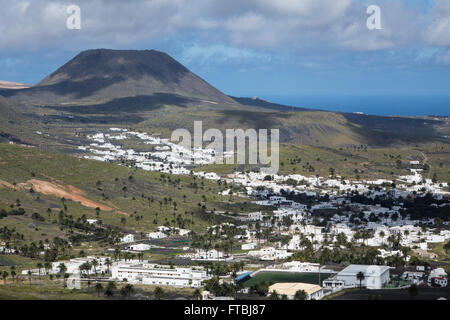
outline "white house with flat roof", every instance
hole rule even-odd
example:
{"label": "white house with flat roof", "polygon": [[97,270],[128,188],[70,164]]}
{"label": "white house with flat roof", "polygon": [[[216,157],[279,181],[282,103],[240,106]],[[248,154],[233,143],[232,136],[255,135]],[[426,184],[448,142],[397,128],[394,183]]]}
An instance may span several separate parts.
{"label": "white house with flat roof", "polygon": [[151,239],[162,239],[167,237],[168,236],[164,233],[159,231],[155,232],[153,232],[148,234],[148,237]]}
{"label": "white house with flat roof", "polygon": [[147,244],[141,243],[137,244],[130,245],[129,247],[126,248],[130,251],[136,251],[138,252],[147,251],[151,249],[151,246]]}
{"label": "white house with flat roof", "polygon": [[131,243],[135,241],[134,239],[134,235],[132,234],[129,234],[125,235],[122,239],[121,237],[121,242],[124,243]]}
{"label": "white house with flat roof", "polygon": [[390,281],[389,266],[367,265],[350,265],[344,269],[337,274],[333,277],[328,279],[323,282],[324,287],[332,288],[347,287],[356,287],[360,286],[360,281],[357,276],[361,271],[364,275],[364,279],[361,281],[361,285],[369,289],[381,289],[384,284]]}

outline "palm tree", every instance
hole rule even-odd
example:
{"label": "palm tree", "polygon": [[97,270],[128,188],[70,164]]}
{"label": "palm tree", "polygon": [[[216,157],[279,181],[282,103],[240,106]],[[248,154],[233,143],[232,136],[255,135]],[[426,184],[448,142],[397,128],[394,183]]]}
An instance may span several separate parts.
{"label": "palm tree", "polygon": [[115,289],[116,291],[116,286],[114,282],[108,282],[108,284],[105,291],[105,295],[108,297],[112,297],[114,294]]}
{"label": "palm tree", "polygon": [[107,273],[109,273],[110,269],[110,267],[112,264],[110,259],[108,257],[105,262],[105,264],[107,267]]}
{"label": "palm tree", "polygon": [[64,279],[63,282],[63,286],[66,287],[66,282],[65,278],[66,280],[65,273],[66,275],[67,268],[64,263],[60,263],[58,266],[59,272],[63,278]]}
{"label": "palm tree", "polygon": [[385,234],[384,231],[380,231],[379,234],[379,235],[382,239],[382,244],[383,246]]}
{"label": "palm tree", "polygon": [[303,290],[299,290],[295,293],[294,298],[294,300],[307,300],[308,296],[306,292]]}
{"label": "palm tree", "polygon": [[95,258],[91,263],[94,268],[94,272],[96,276],[97,275],[97,271],[96,267],[97,267],[99,263],[98,262]]}
{"label": "palm tree", "polygon": [[17,274],[15,270],[15,266],[11,266],[10,269],[11,270],[10,273],[13,280],[13,282],[14,282],[16,274]]}
{"label": "palm tree", "polygon": [[91,264],[90,266],[89,262],[86,262],[82,264],[79,267],[80,275],[82,275],[84,270],[85,271],[86,271],[88,277],[89,279],[89,271],[91,268]]}
{"label": "palm tree", "polygon": [[134,289],[132,285],[130,284],[126,284],[125,286],[121,288],[120,293],[124,298],[127,297],[129,297],[134,291]]}
{"label": "palm tree", "polygon": [[40,278],[41,275],[41,269],[43,268],[43,264],[41,263],[37,263],[37,267],[39,271],[38,270],[39,276]]}
{"label": "palm tree", "polygon": [[66,273],[67,269],[67,268],[64,263],[60,263],[58,266],[59,272],[60,273],[63,275]]}
{"label": "palm tree", "polygon": [[45,262],[44,265],[45,271],[48,276],[49,271],[52,267],[52,264],[49,262]]}
{"label": "palm tree", "polygon": [[163,298],[164,293],[163,289],[159,287],[156,287],[154,291],[155,298],[158,300],[161,300],[162,296]]}
{"label": "palm tree", "polygon": [[100,295],[103,290],[103,285],[100,283],[96,283],[95,287],[95,291],[96,291],[98,296],[100,296]]}
{"label": "palm tree", "polygon": [[360,282],[360,290],[362,287],[362,282],[365,278],[365,277],[364,273],[360,271],[361,272],[358,272],[356,276],[357,280],[361,281]]}
{"label": "palm tree", "polygon": [[115,261],[119,260],[121,255],[121,254],[120,250],[116,248],[114,252],[114,257]]}
{"label": "palm tree", "polygon": [[5,286],[6,284],[6,280],[8,276],[9,275],[7,271],[3,271],[2,276]]}
{"label": "palm tree", "polygon": [[279,295],[276,291],[275,289],[271,294],[270,297],[271,300],[280,300],[280,296]]}
{"label": "palm tree", "polygon": [[193,294],[193,299],[196,300],[202,300],[202,295],[199,289],[196,289]]}

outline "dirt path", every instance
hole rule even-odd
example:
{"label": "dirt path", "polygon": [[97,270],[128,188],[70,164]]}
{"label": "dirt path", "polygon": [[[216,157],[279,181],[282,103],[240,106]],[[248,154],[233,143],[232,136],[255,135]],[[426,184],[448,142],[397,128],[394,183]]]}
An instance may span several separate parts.
{"label": "dirt path", "polygon": [[427,179],[431,179],[432,171],[432,167],[427,156],[424,152],[420,151],[420,152],[424,158],[424,164],[428,164],[429,168],[429,171]]}

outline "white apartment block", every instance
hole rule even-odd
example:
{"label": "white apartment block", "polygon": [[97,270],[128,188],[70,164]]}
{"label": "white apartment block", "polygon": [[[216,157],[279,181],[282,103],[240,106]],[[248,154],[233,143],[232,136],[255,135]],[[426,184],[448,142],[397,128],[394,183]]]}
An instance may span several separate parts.
{"label": "white apartment block", "polygon": [[150,285],[198,288],[202,286],[203,281],[211,278],[203,268],[204,267],[173,267],[162,265],[143,263],[121,263],[111,268],[112,278],[122,281],[126,278],[128,283]]}

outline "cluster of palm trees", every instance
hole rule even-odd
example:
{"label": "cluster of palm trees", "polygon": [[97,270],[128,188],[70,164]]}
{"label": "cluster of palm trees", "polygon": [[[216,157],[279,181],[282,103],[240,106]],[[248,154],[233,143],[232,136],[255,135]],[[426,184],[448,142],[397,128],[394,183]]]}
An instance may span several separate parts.
{"label": "cluster of palm trees", "polygon": [[113,256],[114,260],[117,261],[123,259],[126,261],[131,260],[135,260],[136,258],[140,261],[143,261],[144,257],[144,253],[140,252],[136,254],[135,253],[127,252],[123,252],[119,249],[116,248],[114,251]]}
{"label": "cluster of palm trees", "polygon": [[44,263],[38,262],[36,265],[36,266],[38,269],[38,275],[41,276],[41,270],[44,269],[46,275],[47,274],[48,274],[50,269],[52,268],[52,264],[48,261]]}
{"label": "cluster of palm trees", "polygon": [[12,278],[13,283],[14,282],[16,278],[17,280],[16,275],[17,275],[15,266],[11,266],[10,269],[10,273],[8,273],[5,269],[1,274],[2,278],[5,284],[6,284],[6,280],[10,274]]}
{"label": "cluster of palm trees", "polygon": [[244,269],[245,263],[241,261],[242,262],[237,262],[226,264],[228,263],[223,263],[203,262],[201,263],[204,268],[205,268],[208,275],[217,276],[224,276],[230,274],[231,274],[233,278],[236,278],[238,272]]}
{"label": "cluster of palm trees", "polygon": [[198,234],[192,231],[190,237],[190,244],[192,248],[201,249],[207,251],[214,249],[224,252],[226,254],[232,254],[236,241],[234,237],[243,233],[243,231],[239,229],[234,226],[224,226],[220,227],[218,226],[215,228],[211,228],[204,234]]}
{"label": "cluster of palm trees", "polygon": [[[296,291],[293,297],[294,300],[306,300],[308,299],[308,295],[306,291],[302,290],[297,290],[299,291]],[[278,294],[276,290],[275,290],[273,291],[272,291],[269,297],[272,300],[288,300],[288,296],[285,294]]]}
{"label": "cluster of palm trees", "polygon": [[[113,282],[108,282],[105,289],[101,283],[97,283],[94,287],[95,290],[98,296],[99,296],[103,293],[106,297],[111,298],[116,294],[117,288],[116,284]],[[127,298],[134,294],[135,292],[134,286],[130,284],[126,284],[119,289],[119,293],[122,297],[123,298]]]}

